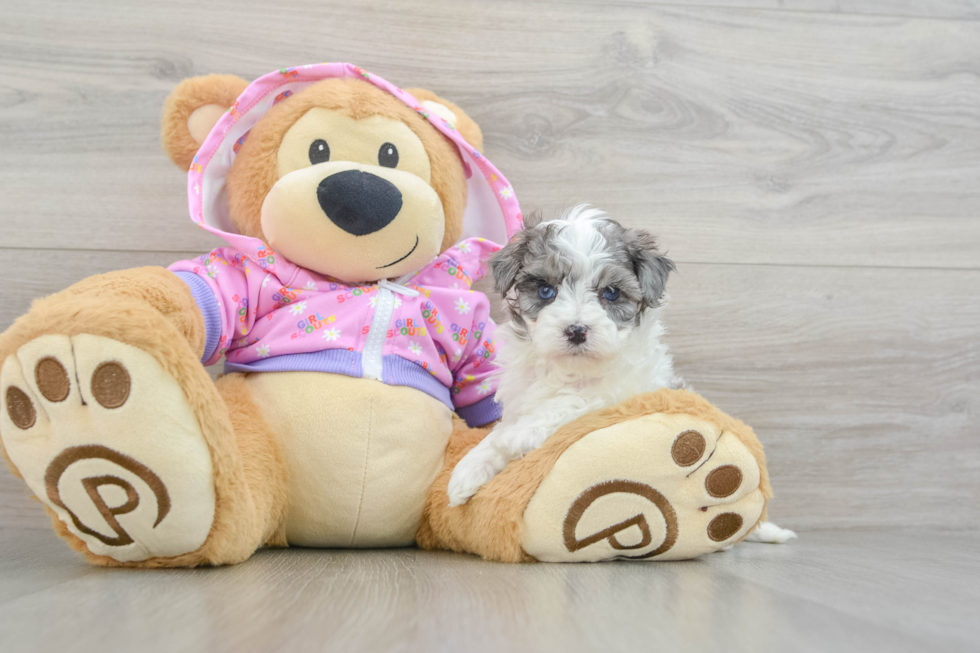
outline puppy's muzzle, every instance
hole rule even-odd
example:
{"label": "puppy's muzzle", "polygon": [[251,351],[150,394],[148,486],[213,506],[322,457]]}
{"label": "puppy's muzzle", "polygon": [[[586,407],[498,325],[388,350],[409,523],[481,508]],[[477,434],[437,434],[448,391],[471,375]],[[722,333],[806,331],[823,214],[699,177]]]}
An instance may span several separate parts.
{"label": "puppy's muzzle", "polygon": [[361,236],[380,231],[395,219],[402,207],[403,201],[401,192],[393,183],[376,175],[358,170],[347,170],[330,175],[322,180],[317,187],[317,198],[320,206],[328,218],[341,229],[355,236]]}
{"label": "puppy's muzzle", "polygon": [[566,328],[565,333],[567,339],[571,344],[578,345],[584,344],[587,339],[587,335],[589,327],[585,325],[571,325]]}

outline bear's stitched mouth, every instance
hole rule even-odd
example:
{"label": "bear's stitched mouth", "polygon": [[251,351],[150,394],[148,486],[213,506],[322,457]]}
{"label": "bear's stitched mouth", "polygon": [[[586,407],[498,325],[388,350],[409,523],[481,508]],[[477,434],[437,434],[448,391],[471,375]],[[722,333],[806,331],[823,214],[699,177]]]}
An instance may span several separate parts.
{"label": "bear's stitched mouth", "polygon": [[416,241],[414,245],[409,252],[400,258],[388,264],[381,266],[379,266],[375,269],[382,269],[390,267],[404,260],[410,256],[414,252],[417,247],[419,243],[419,238],[416,234]]}

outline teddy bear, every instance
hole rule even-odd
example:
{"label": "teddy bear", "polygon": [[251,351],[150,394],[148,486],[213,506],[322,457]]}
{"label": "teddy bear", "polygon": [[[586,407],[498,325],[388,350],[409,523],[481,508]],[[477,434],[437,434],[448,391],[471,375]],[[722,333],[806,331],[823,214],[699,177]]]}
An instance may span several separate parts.
{"label": "teddy bear", "polygon": [[[183,80],[166,101],[162,121],[163,149],[186,172],[191,220],[227,244],[193,260],[96,275],[40,300],[0,337],[0,444],[10,467],[43,504],[58,535],[95,565],[142,567],[183,567],[240,563],[261,547],[391,547],[412,545],[470,553],[498,561],[670,560],[695,557],[742,540],[764,517],[771,492],[762,447],[752,430],[691,391],[667,389],[639,396],[566,424],[539,449],[511,464],[463,506],[449,508],[446,487],[454,465],[499,419],[493,371],[496,348],[489,299],[472,286],[485,275],[487,258],[523,226],[513,187],[484,155],[481,129],[461,108],[424,89],[402,89],[349,63],[326,63],[278,70],[249,83],[235,76],[211,75]],[[205,368],[223,359],[225,372],[213,382]]]}

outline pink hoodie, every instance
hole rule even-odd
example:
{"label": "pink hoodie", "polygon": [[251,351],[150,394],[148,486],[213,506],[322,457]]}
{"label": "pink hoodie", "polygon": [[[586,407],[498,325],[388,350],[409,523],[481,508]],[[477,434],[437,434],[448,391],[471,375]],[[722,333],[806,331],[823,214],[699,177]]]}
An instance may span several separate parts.
{"label": "pink hoodie", "polygon": [[[170,268],[188,284],[205,318],[207,337],[203,362],[210,366],[226,355],[225,372],[319,371],[375,379],[391,385],[412,386],[444,402],[475,427],[499,418],[501,408],[493,399],[496,388],[492,377],[495,325],[489,316],[489,299],[470,287],[485,275],[486,259],[501,247],[488,238],[504,241],[522,227],[522,217],[514,192],[502,174],[443,118],[430,114],[413,96],[377,77],[347,63],[293,67],[265,75],[252,83],[215,126],[196,155],[189,174],[188,189],[191,217],[198,225],[230,243],[198,258],[173,264]],[[392,94],[417,111],[458,146],[467,173],[469,198],[464,217],[464,239],[420,270],[401,279],[366,285],[346,284],[292,264],[260,240],[236,233],[229,220],[223,181],[237,153],[237,146],[271,105],[315,82],[333,77],[358,77]]]}

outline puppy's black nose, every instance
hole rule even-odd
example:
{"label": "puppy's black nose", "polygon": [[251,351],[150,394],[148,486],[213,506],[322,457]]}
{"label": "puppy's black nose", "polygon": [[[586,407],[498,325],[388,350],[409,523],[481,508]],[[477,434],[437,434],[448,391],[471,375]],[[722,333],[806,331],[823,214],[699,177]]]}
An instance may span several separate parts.
{"label": "puppy's black nose", "polygon": [[566,328],[565,333],[568,340],[573,344],[583,344],[587,338],[588,326],[582,325],[572,325]]}
{"label": "puppy's black nose", "polygon": [[376,175],[358,170],[348,170],[333,174],[323,179],[317,187],[317,197],[322,210],[332,222],[345,231],[356,236],[363,236],[380,230],[393,221],[402,207],[402,194],[394,184]]}

